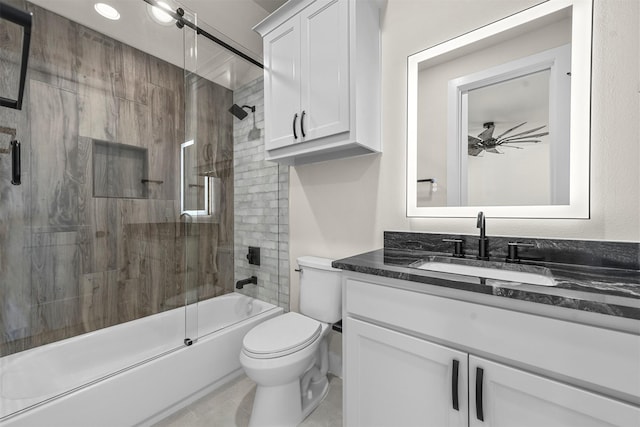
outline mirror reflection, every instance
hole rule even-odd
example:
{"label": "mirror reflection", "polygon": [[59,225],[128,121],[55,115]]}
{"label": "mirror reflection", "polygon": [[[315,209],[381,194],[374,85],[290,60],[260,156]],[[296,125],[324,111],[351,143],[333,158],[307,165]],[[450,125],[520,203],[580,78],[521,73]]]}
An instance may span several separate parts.
{"label": "mirror reflection", "polygon": [[[180,154],[181,176],[181,214],[187,214],[198,220],[203,220],[216,223],[220,222],[222,191],[223,193],[222,180],[215,176],[215,170],[204,170],[202,165],[198,165],[198,145],[192,140],[181,144]],[[205,157],[209,156],[207,149],[211,145],[205,145]]]}
{"label": "mirror reflection", "polygon": [[469,91],[467,109],[468,147],[466,161],[467,180],[463,180],[460,204],[475,205],[552,205],[550,168],[551,158],[549,147],[549,69],[542,71]]}
{"label": "mirror reflection", "polygon": [[[489,207],[493,216],[520,216],[512,207],[536,207],[536,216],[563,216],[579,205],[588,204],[588,141],[573,134],[574,127],[582,136],[588,127],[588,111],[576,100],[588,98],[590,77],[582,51],[590,44],[590,33],[576,32],[576,18],[582,27],[592,12],[586,2],[579,0],[573,2],[551,2],[537,6],[409,57],[408,66],[408,216],[468,216],[466,211],[447,211],[432,208],[459,207]],[[574,51],[577,43],[578,56]]]}
{"label": "mirror reflection", "polygon": [[3,27],[4,38],[8,41],[3,41],[0,45],[0,96],[13,100],[18,99],[19,93],[19,86],[21,66],[21,53],[23,49],[22,43],[23,37],[23,28],[14,23],[0,19],[1,24]]}
{"label": "mirror reflection", "polygon": [[[419,75],[418,122],[418,179],[435,178],[438,190],[433,193],[433,186],[428,181],[418,186],[418,206],[439,206],[544,205],[555,204],[551,199],[551,155],[549,147],[550,122],[557,123],[551,114],[562,113],[559,109],[550,107],[551,91],[558,85],[551,77],[552,69],[559,61],[552,57],[547,61],[540,58],[540,54],[562,46],[564,79],[570,81],[570,58],[571,18],[559,13],[555,21],[516,37],[494,43],[476,51],[435,65],[421,64]],[[555,142],[568,146],[568,134],[559,130],[565,138]],[[446,131],[449,126],[460,130],[450,137]],[[443,101],[429,106],[438,95],[447,97]],[[442,136],[431,138],[432,130],[438,128]],[[569,159],[565,158],[561,169],[569,170]],[[562,108],[569,109],[569,98],[565,97]],[[558,201],[568,203],[568,193]],[[535,137],[516,139],[531,135]]]}
{"label": "mirror reflection", "polygon": [[25,11],[3,3],[0,6],[0,106],[21,110],[26,80],[27,67],[31,34],[32,18],[31,13]]}
{"label": "mirror reflection", "polygon": [[181,212],[193,215],[207,215],[208,197],[209,193],[207,177],[200,176],[196,173],[197,169],[197,147],[193,140],[181,144]]}

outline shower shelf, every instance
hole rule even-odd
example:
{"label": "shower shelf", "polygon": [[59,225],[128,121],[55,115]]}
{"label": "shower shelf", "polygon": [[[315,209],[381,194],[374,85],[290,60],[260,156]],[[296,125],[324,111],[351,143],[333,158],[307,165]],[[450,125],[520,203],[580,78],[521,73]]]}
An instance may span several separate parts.
{"label": "shower shelf", "polygon": [[162,184],[164,181],[145,179],[148,174],[148,153],[146,148],[129,145],[98,140],[93,140],[93,196],[99,198],[148,198],[148,184]]}

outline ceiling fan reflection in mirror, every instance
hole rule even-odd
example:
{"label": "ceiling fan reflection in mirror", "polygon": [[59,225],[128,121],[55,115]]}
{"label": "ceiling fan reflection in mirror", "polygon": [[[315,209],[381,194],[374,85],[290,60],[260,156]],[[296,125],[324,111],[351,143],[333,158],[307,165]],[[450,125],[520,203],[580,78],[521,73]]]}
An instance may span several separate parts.
{"label": "ceiling fan reflection in mirror", "polygon": [[512,135],[508,135],[528,122],[523,122],[507,130],[496,137],[492,137],[496,126],[494,122],[487,122],[482,125],[486,129],[476,137],[468,134],[468,155],[476,157],[485,151],[490,153],[499,154],[505,154],[497,148],[504,147],[520,149],[524,148],[522,147],[505,144],[536,143],[542,142],[539,138],[548,135],[550,132],[532,133],[547,127],[545,125]]}

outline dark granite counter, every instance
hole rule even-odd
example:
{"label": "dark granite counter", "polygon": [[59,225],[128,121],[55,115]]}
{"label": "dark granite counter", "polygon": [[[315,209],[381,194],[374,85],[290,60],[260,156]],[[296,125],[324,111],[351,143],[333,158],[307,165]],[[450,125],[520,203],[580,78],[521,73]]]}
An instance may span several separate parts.
{"label": "dark granite counter", "polygon": [[[432,256],[450,256],[450,253],[424,249],[441,249],[441,247],[431,247],[423,245],[418,249],[399,246],[394,238],[396,243],[382,249],[335,261],[332,266],[348,271],[445,287],[470,292],[492,295],[496,297],[513,299],[632,319],[640,320],[640,273],[639,269],[619,268],[621,263],[595,262],[596,266],[573,263],[562,263],[545,260],[523,260],[521,264],[547,268],[552,275],[556,286],[540,286],[448,273],[435,272],[416,268],[411,265]],[[614,244],[617,250],[626,252],[637,250],[638,244]],[[625,254],[624,267],[634,267],[633,262],[638,253]],[[590,262],[593,257],[593,248],[587,247]],[[434,241],[440,242],[443,235],[432,235]],[[467,255],[467,259],[474,259],[473,255]],[[545,244],[536,241],[537,246]],[[577,257],[574,249],[572,257]]]}

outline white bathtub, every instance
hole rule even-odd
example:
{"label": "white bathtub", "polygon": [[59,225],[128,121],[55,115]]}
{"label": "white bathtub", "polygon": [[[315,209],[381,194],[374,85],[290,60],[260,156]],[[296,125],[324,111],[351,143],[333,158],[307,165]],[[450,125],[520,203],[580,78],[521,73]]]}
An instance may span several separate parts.
{"label": "white bathtub", "polygon": [[[237,293],[233,293],[201,302],[184,308],[179,308],[0,358],[0,426],[110,426],[149,425],[215,389],[241,373],[239,358],[243,336],[256,324],[282,313],[281,308]],[[190,347],[182,344],[185,337],[185,317],[188,331],[198,331],[199,337]],[[197,335],[186,332],[193,339]]]}

